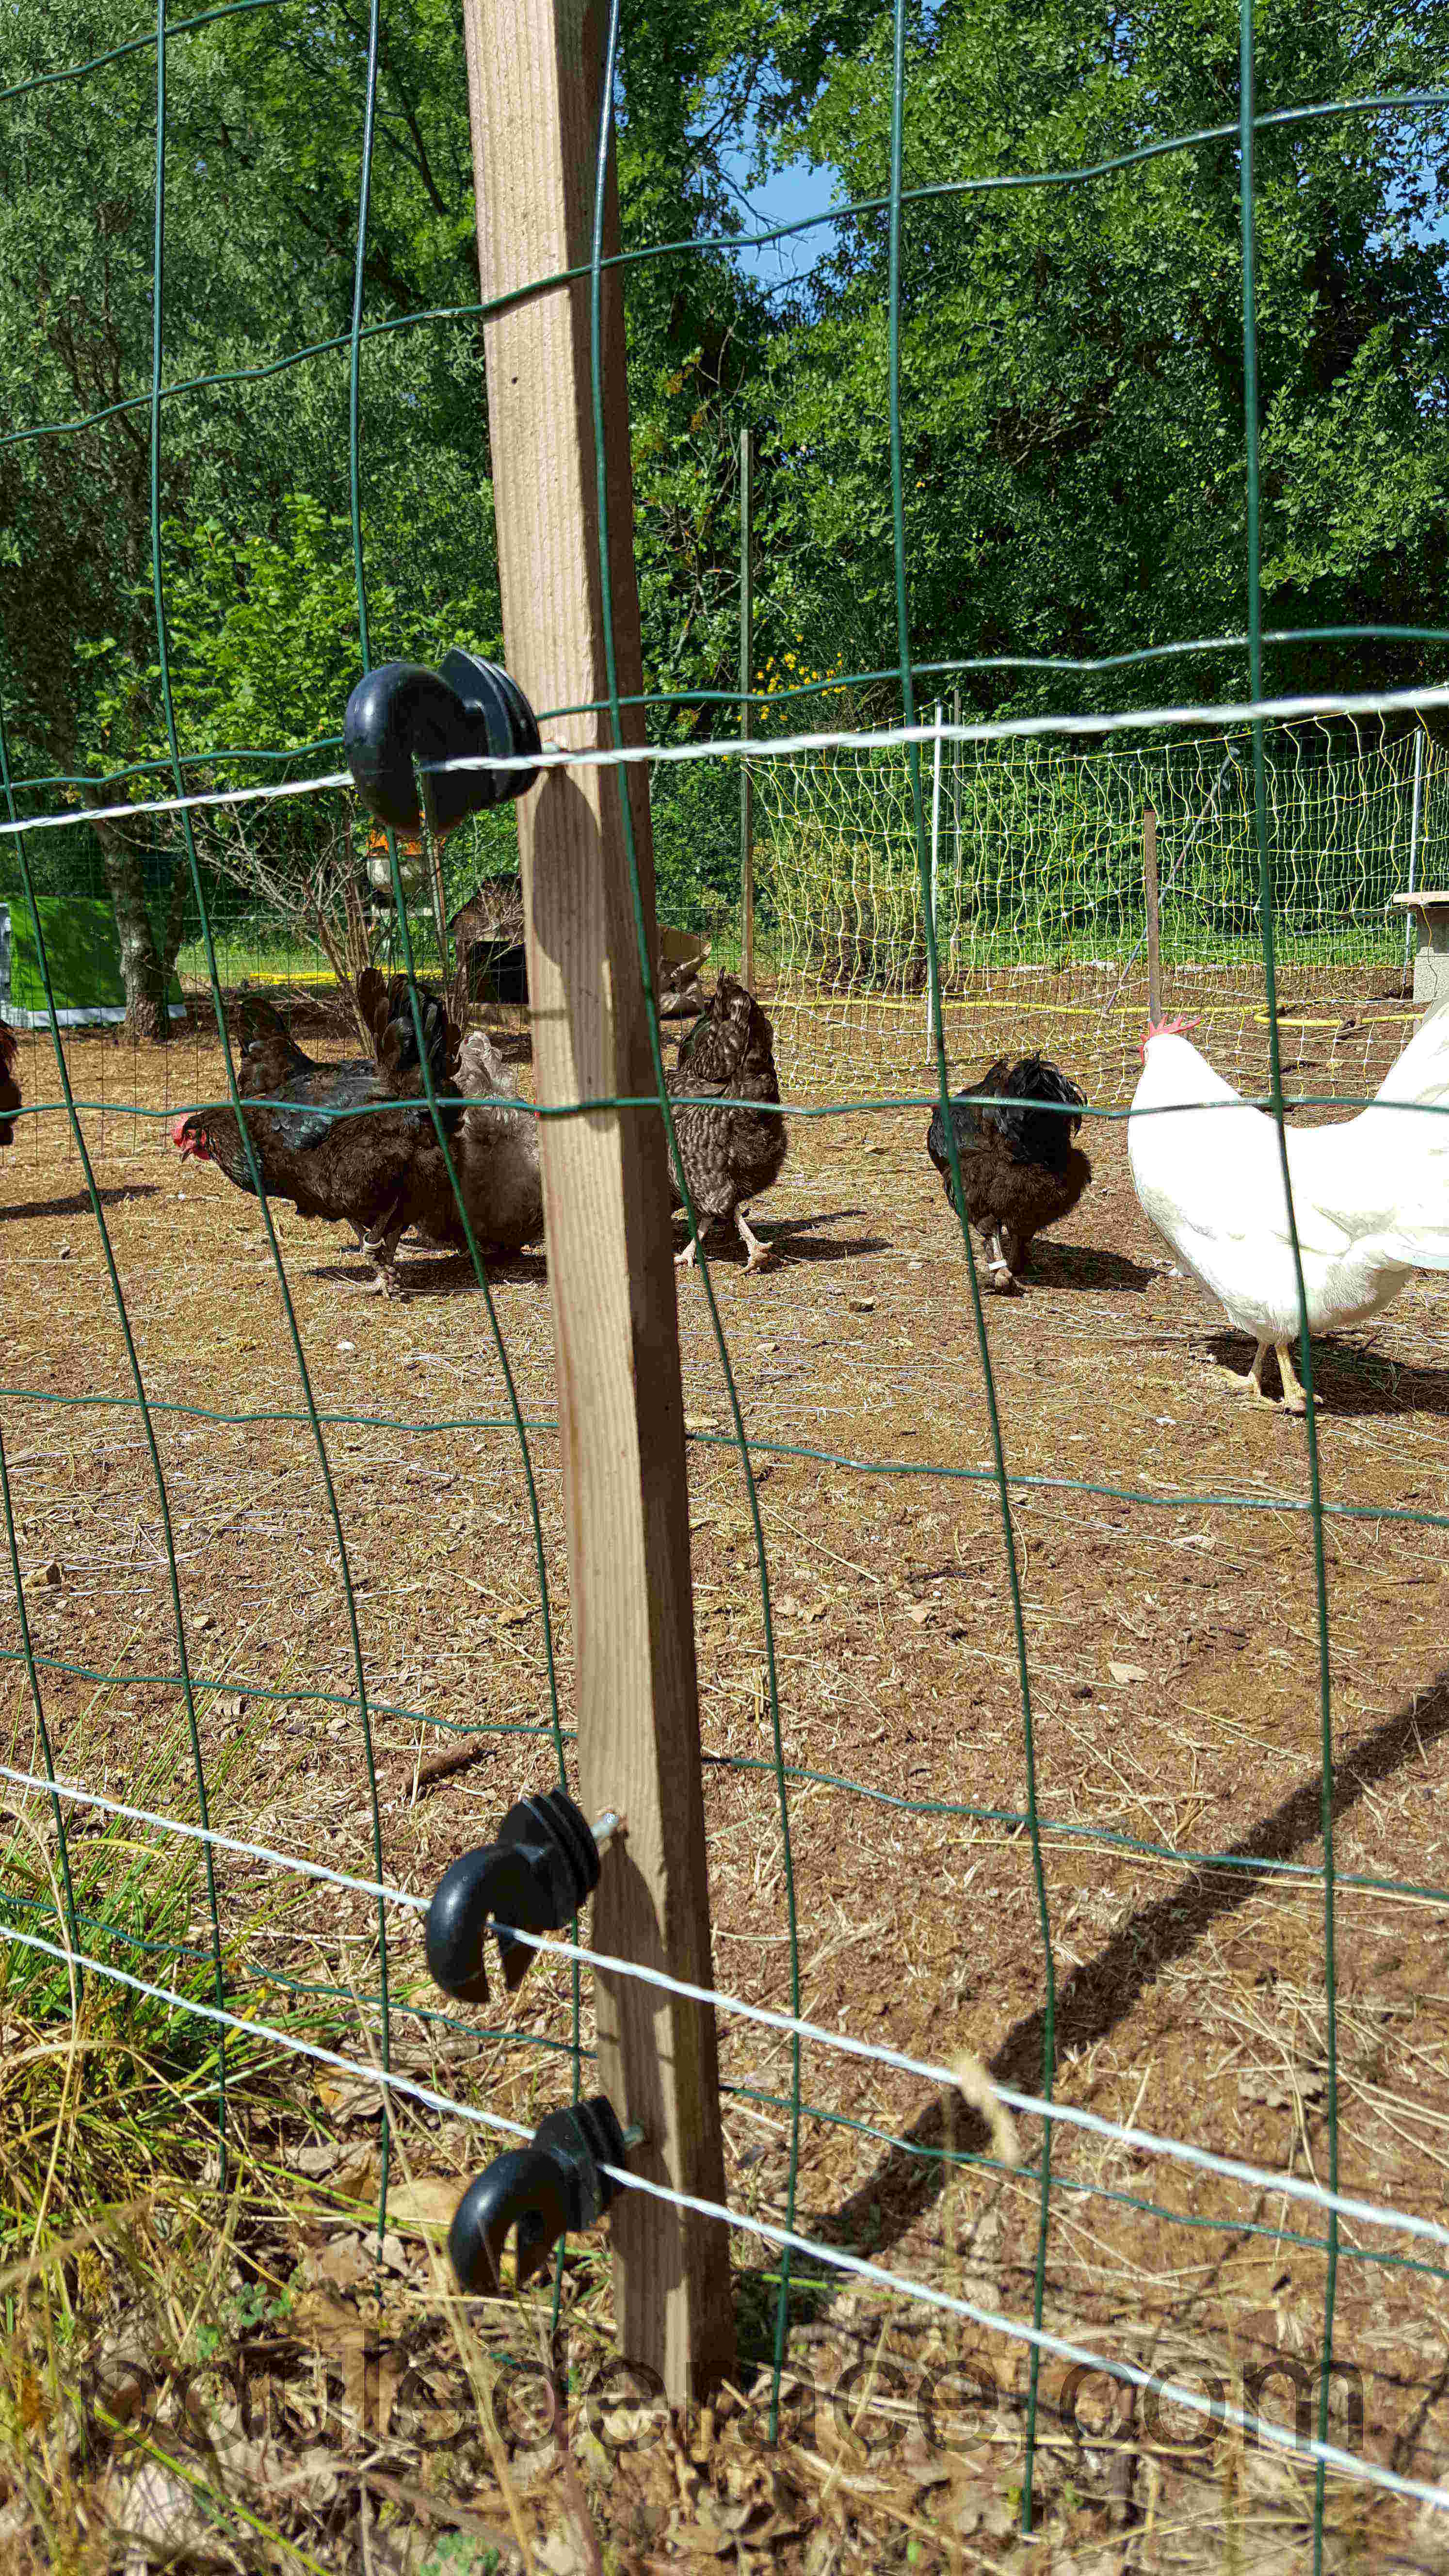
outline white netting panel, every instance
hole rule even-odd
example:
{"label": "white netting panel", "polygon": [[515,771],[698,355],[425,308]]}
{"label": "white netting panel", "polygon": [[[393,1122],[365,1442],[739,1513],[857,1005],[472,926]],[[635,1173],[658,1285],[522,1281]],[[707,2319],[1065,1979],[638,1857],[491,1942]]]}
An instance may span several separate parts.
{"label": "white netting panel", "polygon": [[[1252,1077],[1266,1051],[1250,736],[1240,735],[1074,754],[1054,742],[926,743],[921,750],[922,808],[930,854],[947,1037],[954,1063],[1016,1043],[1013,1024],[1041,1016],[1105,1099],[1130,1096],[1146,991],[1142,817],[1157,811],[1164,991],[1170,1003],[1220,1017],[1233,1064]],[[842,747],[755,765],[761,955],[786,1090],[920,1088],[931,1064],[926,957],[912,790],[906,749]],[[1404,1037],[1404,918],[1389,905],[1408,885],[1412,840],[1419,885],[1426,883],[1449,816],[1444,757],[1424,733],[1313,724],[1269,729],[1267,771],[1285,1065],[1320,1074],[1326,1036],[1334,1085],[1371,1070],[1382,1042],[1390,1061]]]}

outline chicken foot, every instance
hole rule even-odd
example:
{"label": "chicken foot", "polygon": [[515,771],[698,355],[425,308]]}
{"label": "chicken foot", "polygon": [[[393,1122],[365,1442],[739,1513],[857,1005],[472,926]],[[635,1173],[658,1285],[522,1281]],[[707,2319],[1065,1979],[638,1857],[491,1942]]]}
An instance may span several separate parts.
{"label": "chicken foot", "polygon": [[1310,1400],[1295,1371],[1290,1345],[1280,1344],[1277,1348],[1283,1391],[1282,1406],[1285,1413],[1300,1417],[1306,1416]]}
{"label": "chicken foot", "polygon": [[1254,1360],[1248,1372],[1242,1373],[1225,1363],[1220,1363],[1222,1371],[1239,1391],[1252,1397],[1255,1402],[1275,1411],[1279,1408],[1274,1400],[1266,1394],[1262,1385],[1262,1371],[1270,1344],[1268,1340],[1258,1340]]}
{"label": "chicken foot", "polygon": [[[1273,1345],[1268,1339],[1259,1339],[1250,1371],[1243,1374],[1224,1365],[1224,1372],[1240,1390],[1251,1395],[1254,1401],[1268,1409],[1301,1418],[1306,1412],[1308,1399],[1294,1368],[1290,1345]],[[1281,1400],[1275,1400],[1263,1390],[1262,1373],[1269,1348],[1276,1348],[1283,1388]]]}
{"label": "chicken foot", "polygon": [[744,1208],[737,1205],[734,1212],[734,1222],[738,1233],[747,1251],[746,1272],[753,1272],[767,1265],[772,1257],[771,1247],[757,1238],[748,1224]]}
{"label": "chicken foot", "polygon": [[[757,1237],[749,1226],[743,1208],[735,1207],[734,1224],[747,1253],[746,1270],[752,1272],[765,1266],[773,1259],[772,1248]],[[700,1222],[698,1236],[692,1236],[682,1249],[674,1255],[676,1269],[691,1271],[695,1268],[699,1240],[719,1221],[707,1213]]]}
{"label": "chicken foot", "polygon": [[383,1295],[390,1298],[406,1299],[408,1291],[401,1279],[396,1262],[397,1249],[404,1228],[400,1226],[371,1237],[364,1236],[361,1248],[372,1265],[374,1274],[362,1293]]}
{"label": "chicken foot", "polygon": [[1011,1235],[1008,1228],[1000,1227],[987,1240],[987,1258],[986,1265],[991,1288],[996,1294],[1011,1295],[1016,1291]]}

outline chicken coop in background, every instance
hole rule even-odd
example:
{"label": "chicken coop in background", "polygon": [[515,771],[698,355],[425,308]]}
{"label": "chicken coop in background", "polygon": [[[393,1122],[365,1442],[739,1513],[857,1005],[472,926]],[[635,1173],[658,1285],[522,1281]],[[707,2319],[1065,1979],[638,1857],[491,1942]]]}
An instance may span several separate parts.
{"label": "chicken coop in background", "polygon": [[[364,2565],[434,2511],[444,2527],[527,2565],[603,2565],[600,2527],[622,2552],[796,2552],[808,2576],[859,2563],[1012,2564],[1018,2532],[1044,2535],[1061,2563],[1436,2566],[1449,2509],[1442,1938],[1449,1903],[1443,1293],[1422,1281],[1389,1320],[1321,1352],[1304,1425],[1246,1412],[1223,1388],[1221,1316],[1163,1256],[1133,1196],[1119,1113],[1142,1031],[1144,810],[1157,815],[1166,1000],[1201,1014],[1203,1052],[1264,1094],[1278,1128],[1375,1088],[1413,1029],[1400,919],[1389,907],[1440,863],[1443,761],[1424,720],[1449,690],[1375,685],[1284,706],[1264,687],[1253,154],[1269,124],[1440,113],[1445,92],[1266,103],[1243,0],[1239,98],[1210,136],[1163,134],[1135,165],[1212,146],[1241,175],[1247,630],[1235,702],[954,722],[914,663],[901,444],[902,237],[934,183],[906,184],[907,10],[895,0],[888,200],[834,210],[889,237],[884,331],[899,682],[888,721],[834,724],[825,692],[797,728],[680,744],[643,701],[611,146],[621,21],[467,0],[491,465],[512,680],[538,713],[542,784],[370,873],[335,737],[284,751],[200,744],[177,723],[166,561],[158,548],[140,652],[155,657],[169,752],[105,782],[15,775],[4,726],[39,687],[5,638],[0,895],[29,919],[47,1026],[16,1047],[0,1167],[7,1380],[0,1470],[10,1573],[0,1924],[8,2055],[33,2094],[15,2121],[0,2073],[10,2340],[0,2342],[14,2423],[66,2421],[74,2377],[91,2412],[86,2458],[5,2466],[54,2559],[98,2523],[153,2549],[255,2535],[259,2513],[283,2558]],[[146,474],[153,538],[204,387],[167,375],[176,293],[205,306],[207,277],[166,260],[168,207],[207,179],[200,155],[168,159],[168,78],[208,20],[127,38],[119,53],[27,67],[0,116],[56,84],[154,120],[156,187],[128,327],[151,372],[119,399]],[[701,761],[732,764],[749,746],[756,1004],[737,997],[727,903],[679,927],[709,934],[717,1010],[745,1033],[731,1057],[659,1006],[650,799],[659,842]],[[126,857],[168,835],[167,919],[193,1015],[180,1044],[121,1048],[67,1027],[48,953],[47,909],[132,887]],[[979,1120],[950,1093],[992,1061],[1061,1059],[1038,1099],[1082,1127],[1024,1294],[987,1309],[961,1155]],[[358,671],[422,642],[370,610],[363,484],[373,435],[426,434],[427,406],[369,371],[370,244],[398,183],[378,146],[385,11],[350,64],[359,156],[351,326],[267,362],[331,365],[347,444]],[[523,1122],[546,1236],[482,1243],[469,1216],[469,1155]],[[463,912],[515,950],[521,844],[528,1002],[425,990]],[[778,1152],[725,1172],[716,1203],[688,1178],[746,1069],[756,1143],[778,1105]],[[518,2297],[494,2245],[448,2270],[453,2215],[486,2165],[495,2217],[521,2224]],[[394,978],[374,1060],[329,1010],[337,974]],[[298,1176],[344,1110],[364,1183],[324,1201]],[[439,1976],[438,1892],[464,1881],[465,1959]],[[666,2401],[710,2400],[691,2449],[666,2429]],[[610,2444],[571,2450],[569,2408],[593,2403]],[[265,2438],[215,2388],[265,2384]],[[1086,190],[1119,163],[1011,175]],[[439,1193],[419,1214],[403,1191],[416,1146]],[[582,2512],[591,2542],[561,2561],[553,2522]],[[269,1138],[294,1159],[275,1190],[257,1158]],[[711,1216],[738,1226],[741,1257],[704,1239]]]}

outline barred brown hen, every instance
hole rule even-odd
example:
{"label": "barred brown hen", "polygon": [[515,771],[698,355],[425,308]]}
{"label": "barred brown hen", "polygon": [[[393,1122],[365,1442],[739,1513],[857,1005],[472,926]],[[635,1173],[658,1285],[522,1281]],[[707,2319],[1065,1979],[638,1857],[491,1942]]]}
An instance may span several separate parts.
{"label": "barred brown hen", "polygon": [[[676,1063],[665,1075],[670,1096],[700,1104],[675,1109],[674,1124],[685,1177],[703,1235],[713,1225],[732,1221],[748,1254],[747,1269],[753,1272],[769,1259],[769,1248],[754,1235],[747,1221],[746,1204],[776,1181],[788,1151],[785,1121],[778,1111],[710,1104],[734,1101],[778,1103],[780,1097],[769,1018],[739,981],[722,974],[711,1002],[681,1043]],[[675,1259],[684,1267],[694,1266],[696,1244],[694,1238]],[[671,1170],[675,1206],[684,1204]]]}

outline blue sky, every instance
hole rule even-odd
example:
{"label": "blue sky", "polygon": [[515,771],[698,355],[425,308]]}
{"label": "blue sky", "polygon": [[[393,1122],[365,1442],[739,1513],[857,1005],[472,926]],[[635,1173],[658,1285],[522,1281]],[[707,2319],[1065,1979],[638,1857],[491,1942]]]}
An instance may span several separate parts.
{"label": "blue sky", "polygon": [[[838,195],[837,174],[829,168],[819,169],[805,162],[794,162],[752,187],[745,183],[748,149],[741,149],[729,174],[740,192],[739,211],[744,214],[746,202],[754,219],[751,229],[762,229],[825,211]],[[804,235],[740,252],[741,264],[767,284],[787,283],[807,274],[824,251],[834,246],[838,228],[822,226]]]}

